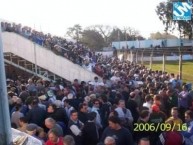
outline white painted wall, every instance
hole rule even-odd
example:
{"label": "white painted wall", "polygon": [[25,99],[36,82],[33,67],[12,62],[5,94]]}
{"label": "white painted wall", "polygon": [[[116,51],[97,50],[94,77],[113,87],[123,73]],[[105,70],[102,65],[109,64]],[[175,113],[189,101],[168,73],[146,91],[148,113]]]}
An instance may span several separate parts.
{"label": "white painted wall", "polygon": [[[165,59],[169,61],[174,61],[179,60],[179,56],[175,55],[177,56],[166,56],[166,58]],[[193,60],[193,55],[188,54],[186,55],[182,55],[182,59],[185,60]],[[163,56],[156,56],[155,58],[154,56],[152,60],[155,61],[162,61],[163,60]],[[127,56],[127,60],[131,61],[135,61],[133,60],[134,58],[132,57],[134,57],[132,53],[131,55],[129,55]],[[143,60],[146,61],[150,61],[150,57],[143,57]],[[123,54],[119,54],[118,57],[121,61],[123,57]],[[141,61],[141,55],[138,56],[138,61]]]}
{"label": "white painted wall", "polygon": [[[166,56],[166,60],[172,61],[179,60],[179,56]],[[182,58],[184,60],[193,60],[193,55],[183,55]],[[153,57],[153,61],[162,61],[163,59],[163,57],[161,56],[157,57]],[[143,61],[144,60],[145,61],[149,61],[150,59],[150,57],[144,57]],[[139,60],[141,60],[141,57],[139,57]]]}
{"label": "white painted wall", "polygon": [[113,55],[113,51],[102,51],[100,52],[96,52],[96,54],[100,53],[101,54],[104,56],[112,57]]}
{"label": "white painted wall", "polygon": [[[81,81],[92,81],[96,75],[97,74],[95,74],[84,69],[80,66],[76,64],[73,63],[67,59],[61,56],[59,56],[55,54],[51,51],[45,48],[38,45],[36,45],[36,55],[37,65],[56,74],[57,75],[62,77],[70,81],[72,81],[76,78]],[[3,44],[3,48],[4,48],[3,52],[10,52],[29,61],[33,63],[35,62],[34,55],[34,43],[29,40],[15,33],[3,32],[2,34]]]}

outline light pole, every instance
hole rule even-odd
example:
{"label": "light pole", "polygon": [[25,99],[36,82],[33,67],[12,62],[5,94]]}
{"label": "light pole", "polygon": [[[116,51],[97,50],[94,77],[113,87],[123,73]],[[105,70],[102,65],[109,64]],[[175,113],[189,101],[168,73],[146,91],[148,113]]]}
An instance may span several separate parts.
{"label": "light pole", "polygon": [[9,111],[8,103],[7,90],[6,84],[5,71],[4,61],[3,50],[2,40],[1,31],[1,25],[0,27],[0,75],[1,73],[0,78],[0,115],[1,113],[0,122],[0,145],[11,145],[12,143],[12,136],[11,127]]}
{"label": "light pole", "polygon": [[182,61],[182,55],[181,48],[183,45],[181,33],[180,24],[177,25],[179,25],[180,39],[179,53],[179,71],[180,79],[182,79],[182,63],[183,59]]}

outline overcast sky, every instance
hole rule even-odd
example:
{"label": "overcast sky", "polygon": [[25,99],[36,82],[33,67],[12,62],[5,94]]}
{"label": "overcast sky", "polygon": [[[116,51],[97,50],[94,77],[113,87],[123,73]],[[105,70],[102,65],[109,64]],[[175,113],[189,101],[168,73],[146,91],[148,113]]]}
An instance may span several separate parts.
{"label": "overcast sky", "polygon": [[164,0],[5,0],[1,1],[0,8],[0,18],[13,22],[19,23],[30,26],[38,30],[42,30],[44,32],[49,32],[56,35],[64,36],[68,27],[71,27],[75,24],[80,24],[83,28],[91,25],[100,24],[113,26],[117,26],[121,28],[128,26],[132,27],[140,31],[141,35],[147,38],[150,33],[159,31],[163,33],[164,27],[161,22],[158,18],[155,11],[157,4]]}

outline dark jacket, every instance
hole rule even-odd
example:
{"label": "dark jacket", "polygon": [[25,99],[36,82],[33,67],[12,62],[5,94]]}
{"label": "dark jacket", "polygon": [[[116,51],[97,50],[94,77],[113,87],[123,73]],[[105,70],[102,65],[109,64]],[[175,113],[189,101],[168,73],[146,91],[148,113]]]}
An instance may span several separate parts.
{"label": "dark jacket", "polygon": [[46,115],[46,111],[38,106],[37,104],[36,106],[35,106],[30,110],[29,111],[26,116],[27,119],[29,123],[34,123],[38,125],[39,126],[43,126]]}
{"label": "dark jacket", "polygon": [[104,141],[107,136],[111,136],[115,138],[116,144],[117,145],[134,145],[133,138],[131,132],[127,129],[123,127],[120,128],[122,129],[116,130],[112,129],[108,127],[104,130],[104,131],[102,135],[101,141],[104,142]]}
{"label": "dark jacket", "polygon": [[111,105],[110,102],[104,102],[106,103],[102,104],[100,111],[100,114],[103,127],[107,127],[108,125],[108,119],[110,112]]}
{"label": "dark jacket", "polygon": [[81,122],[85,124],[88,120],[88,116],[87,113],[82,112],[78,112],[78,117]]}
{"label": "dark jacket", "polygon": [[68,118],[65,110],[63,109],[65,108],[56,108],[56,109],[54,113],[54,119],[58,122],[59,121],[60,122],[64,122],[67,126],[68,120]]}
{"label": "dark jacket", "polygon": [[95,123],[93,122],[88,121],[85,125],[82,132],[84,145],[96,145],[99,141],[99,134]]}

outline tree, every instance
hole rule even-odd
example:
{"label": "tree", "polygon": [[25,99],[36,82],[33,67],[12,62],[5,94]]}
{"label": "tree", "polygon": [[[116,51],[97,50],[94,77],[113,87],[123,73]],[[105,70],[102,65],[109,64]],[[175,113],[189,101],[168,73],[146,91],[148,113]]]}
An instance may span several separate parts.
{"label": "tree", "polygon": [[139,38],[137,37],[140,36],[139,31],[135,30],[134,28],[128,27],[124,27],[123,31],[125,35],[127,42],[129,40],[133,41],[131,40],[135,40]]}
{"label": "tree", "polygon": [[68,28],[68,30],[66,34],[70,37],[74,39],[78,42],[80,40],[80,36],[82,31],[82,27],[78,24],[77,24],[72,27]]}
{"label": "tree", "polygon": [[109,37],[113,29],[111,26],[107,25],[94,25],[89,27],[91,28],[89,29],[94,30],[101,34],[104,39],[105,45],[108,46],[110,44]]}
{"label": "tree", "polygon": [[163,33],[157,32],[156,33],[152,33],[150,34],[150,38],[148,39],[177,39],[177,37],[173,35],[167,33]]}
{"label": "tree", "polygon": [[105,45],[104,39],[103,39],[102,35],[98,32],[94,30],[84,30],[82,33],[82,35],[81,42],[86,45],[90,48],[96,50],[101,50]]}
{"label": "tree", "polygon": [[80,41],[86,44],[91,48],[97,49],[101,49],[103,47],[108,47],[114,41],[121,41],[137,40],[144,40],[144,38],[138,33],[140,32],[130,27],[125,27],[122,31],[120,28],[116,27],[114,27],[114,28],[107,25],[93,25],[88,27],[83,30],[82,30],[81,26],[77,24],[72,27],[68,28],[67,35],[76,40],[78,41],[82,40]]}
{"label": "tree", "polygon": [[111,42],[116,41],[124,41],[124,35],[120,29],[115,27],[111,33],[109,37],[109,41]]}
{"label": "tree", "polygon": [[[192,32],[193,20],[187,21],[181,21],[183,20],[177,21],[173,20],[173,3],[171,3],[175,0],[168,0],[167,2],[163,2],[159,3],[159,4],[156,8],[156,12],[159,18],[163,23],[165,26],[165,31],[168,32],[168,31],[171,32],[175,30],[176,29],[180,31],[184,36],[189,36],[187,37],[192,38]],[[186,3],[186,0],[182,0],[180,1],[185,1]],[[190,0],[191,2],[193,1],[191,0]]]}
{"label": "tree", "polygon": [[122,30],[116,27],[115,27],[111,33],[111,35],[109,37],[110,42],[117,41],[128,41],[139,40],[143,40],[146,38],[144,38],[140,35],[139,31],[136,30],[130,27],[124,27],[124,29]]}

